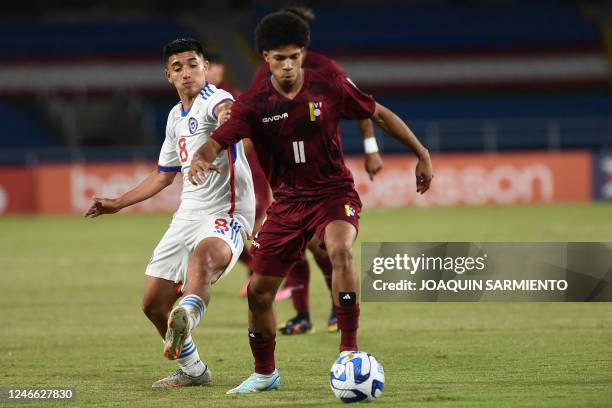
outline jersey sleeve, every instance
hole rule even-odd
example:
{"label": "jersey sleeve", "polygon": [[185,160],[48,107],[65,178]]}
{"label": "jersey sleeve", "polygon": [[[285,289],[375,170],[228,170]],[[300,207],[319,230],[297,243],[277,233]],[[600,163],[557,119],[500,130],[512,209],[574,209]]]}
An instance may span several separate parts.
{"label": "jersey sleeve", "polygon": [[168,118],[165,138],[160,153],[158,161],[158,171],[163,172],[181,172],[181,163],[175,147],[175,140],[173,127],[172,112]]}
{"label": "jersey sleeve", "polygon": [[245,138],[251,137],[253,133],[251,117],[252,113],[250,108],[244,101],[239,98],[233,105],[232,107],[230,119],[222,125],[211,134],[211,138],[220,144],[224,148],[234,144]]}
{"label": "jersey sleeve", "polygon": [[214,110],[218,105],[224,102],[233,102],[234,100],[233,96],[228,92],[222,89],[216,89],[214,93],[210,98],[207,108],[207,115],[216,121],[217,119],[216,114],[215,116]]}
{"label": "jersey sleeve", "polygon": [[337,76],[336,81],[342,98],[341,107],[342,108],[341,117],[347,119],[364,119],[371,118],[375,112],[376,102],[372,96],[363,92],[349,79],[345,76]]}

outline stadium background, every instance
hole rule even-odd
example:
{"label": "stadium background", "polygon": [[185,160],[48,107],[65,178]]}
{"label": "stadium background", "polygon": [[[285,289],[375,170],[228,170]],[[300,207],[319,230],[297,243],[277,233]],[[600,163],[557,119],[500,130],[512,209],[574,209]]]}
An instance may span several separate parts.
{"label": "stadium background", "polygon": [[[159,345],[138,307],[144,265],[178,203],[179,183],[153,199],[122,212],[153,213],[120,215],[87,222],[78,218],[94,195],[115,196],[135,185],[154,168],[169,111],[178,98],[162,74],[161,47],[173,38],[193,36],[224,59],[228,81],[238,89],[246,89],[260,60],[252,51],[252,32],[258,17],[287,4],[273,1],[171,2],[130,0],[103,2],[32,1],[25,7],[17,3],[2,5],[0,32],[0,249],[2,351],[0,355],[0,386],[76,386],[85,405],[145,404],[154,406],[201,397],[196,390],[182,390],[179,395],[150,394],[147,384],[173,366],[156,360]],[[311,48],[336,59],[358,85],[404,118],[432,153],[436,177],[429,193],[417,197],[412,186],[414,161],[398,143],[376,130],[386,167],[372,184],[362,168],[362,142],[355,123],[343,123],[343,144],[365,205],[360,239],[367,241],[541,241],[611,241],[612,232],[612,189],[611,6],[606,2],[544,1],[384,1],[300,2],[315,9]],[[610,404],[612,314],[609,305],[517,304],[471,305],[365,304],[361,341],[384,362],[389,378],[382,404],[433,406],[602,405]],[[211,400],[246,374],[251,363],[244,331],[246,304],[236,296],[244,272],[238,268],[215,292],[219,313],[212,308],[200,333],[215,351],[214,363],[223,368]],[[334,403],[323,377],[311,376],[312,365],[324,372],[332,362],[335,339],[319,335],[280,340],[279,362],[289,372],[286,396],[304,405]],[[312,301],[315,324],[322,328],[328,305],[321,279],[313,267]],[[260,395],[246,405],[287,403]],[[279,318],[290,317],[289,305],[280,304]],[[127,347],[133,354],[116,356],[115,347]],[[219,399],[222,404],[245,405],[239,400]]]}

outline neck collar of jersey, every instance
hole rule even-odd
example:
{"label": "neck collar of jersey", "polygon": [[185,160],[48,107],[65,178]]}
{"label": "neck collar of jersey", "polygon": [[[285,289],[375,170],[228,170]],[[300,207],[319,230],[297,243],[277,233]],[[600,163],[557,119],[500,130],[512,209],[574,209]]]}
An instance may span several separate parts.
{"label": "neck collar of jersey", "polygon": [[[181,100],[181,117],[184,117],[188,115],[190,111],[194,104],[192,103],[191,107],[186,111],[183,110],[183,105]],[[208,81],[206,79],[204,87],[201,89],[203,89],[208,85]]]}

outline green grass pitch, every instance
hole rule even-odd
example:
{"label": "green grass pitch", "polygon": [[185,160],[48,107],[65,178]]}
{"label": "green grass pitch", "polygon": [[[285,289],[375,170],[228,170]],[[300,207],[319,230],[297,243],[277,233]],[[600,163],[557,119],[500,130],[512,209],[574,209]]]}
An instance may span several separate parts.
{"label": "green grass pitch", "polygon": [[[194,334],[199,350],[214,372],[212,387],[152,391],[150,384],[175,369],[175,364],[163,359],[160,339],[139,308],[146,262],[170,220],[170,215],[123,215],[87,220],[75,217],[10,217],[0,219],[0,387],[76,387],[76,402],[37,404],[41,406],[252,407],[285,406],[340,406],[328,386],[328,371],[337,354],[338,335],[325,333],[324,326],[331,304],[318,269],[312,269],[311,312],[317,332],[312,335],[277,337],[277,363],[284,382],[280,391],[249,396],[224,396],[224,392],[244,379],[253,370],[246,329],[246,301],[237,296],[246,274],[240,266],[215,287],[207,315]],[[386,390],[374,406],[421,407],[540,407],[612,406],[612,303],[363,303],[359,344],[385,364]],[[360,241],[612,241],[612,205],[579,205],[481,208],[370,210],[362,212]],[[292,316],[288,300],[277,306],[279,321]],[[359,241],[355,247],[355,259],[359,264]]]}

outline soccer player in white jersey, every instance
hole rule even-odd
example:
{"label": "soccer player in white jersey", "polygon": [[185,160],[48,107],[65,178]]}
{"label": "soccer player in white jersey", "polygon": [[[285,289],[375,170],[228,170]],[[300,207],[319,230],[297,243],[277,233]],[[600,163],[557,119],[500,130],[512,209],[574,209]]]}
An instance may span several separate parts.
{"label": "soccer player in white jersey", "polygon": [[[142,304],[143,311],[155,326],[164,340],[164,356],[179,363],[180,369],[153,384],[154,388],[189,386],[210,384],[211,378],[210,369],[201,361],[191,333],[206,311],[210,298],[211,286],[231,270],[243,249],[244,241],[253,228],[255,205],[252,178],[241,142],[230,147],[227,154],[217,158],[220,172],[212,174],[203,185],[195,186],[186,179],[193,155],[208,139],[209,134],[221,123],[228,119],[233,98],[230,94],[207,83],[205,79],[208,63],[204,60],[202,46],[194,39],[178,39],[165,46],[163,51],[167,79],[177,90],[181,101],[169,112],[165,140],[161,149],[157,169],[134,189],[116,198],[95,198],[84,216],[92,218],[104,214],[113,214],[126,207],[147,199],[169,186],[178,172],[183,172],[183,189],[180,204],[167,231],[155,249],[146,271],[147,279]],[[185,296],[173,307],[181,292]]]}

